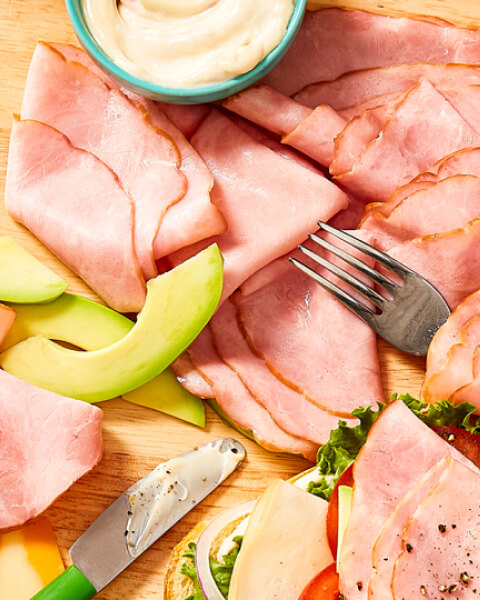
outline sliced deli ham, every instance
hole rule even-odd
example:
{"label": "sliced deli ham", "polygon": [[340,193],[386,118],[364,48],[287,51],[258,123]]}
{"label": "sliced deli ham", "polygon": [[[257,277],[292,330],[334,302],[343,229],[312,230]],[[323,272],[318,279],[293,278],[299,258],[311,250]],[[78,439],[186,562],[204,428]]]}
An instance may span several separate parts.
{"label": "sliced deli ham", "polygon": [[66,60],[60,53],[41,43],[36,48],[30,67],[22,104],[22,118],[41,121],[64,133],[75,147],[89,151],[106,163],[117,175],[121,184],[131,197],[135,206],[135,245],[142,270],[147,280],[157,273],[153,255],[153,243],[161,221],[168,207],[184,197],[187,187],[185,176],[179,171],[180,157],[178,149],[171,139],[152,125],[146,112],[135,105],[117,90],[111,90],[89,70],[78,63]]}
{"label": "sliced deli ham", "polygon": [[480,481],[480,474],[465,464],[450,458],[449,464],[436,485],[428,496],[420,505],[402,533],[402,551],[396,562],[391,585],[394,600],[430,598],[451,597],[461,599],[472,598],[478,594],[478,574],[480,570],[480,509],[478,499],[478,492]]}
{"label": "sliced deli ham", "polygon": [[[232,299],[238,310],[239,321],[251,348],[281,380],[323,409],[340,416],[348,416],[358,405],[359,395],[365,404],[373,405],[384,400],[379,371],[375,334],[368,326],[310,278],[291,265],[289,271],[248,295],[235,294]],[[323,253],[316,245],[314,249],[328,260],[339,263],[332,255]]]}
{"label": "sliced deli ham", "polygon": [[464,228],[415,239],[395,246],[388,251],[390,255],[420,274],[439,290],[452,310],[465,298],[480,287],[480,219],[475,219]]}
{"label": "sliced deli ham", "polygon": [[480,137],[463,119],[444,97],[427,80],[422,80],[412,88],[387,116],[386,120],[378,133],[360,154],[350,170],[342,174],[335,170],[336,180],[356,195],[371,200],[384,201],[398,187],[406,183],[419,173],[435,163],[439,159],[457,150],[475,145],[479,141]]}
{"label": "sliced deli ham", "polygon": [[251,432],[255,439],[260,445],[269,450],[300,454],[311,461],[315,460],[317,445],[308,441],[292,436],[287,433],[277,425],[266,410],[257,402],[244,385],[236,373],[224,362],[219,357],[214,346],[210,329],[206,327],[188,350],[194,366],[211,385],[215,393],[215,399],[221,410],[227,418],[233,421],[238,427]]}
{"label": "sliced deli ham", "polygon": [[290,388],[277,378],[268,368],[264,361],[251,351],[238,326],[235,306],[227,299],[220,309],[211,321],[209,326],[212,332],[214,344],[220,357],[235,371],[242,382],[252,395],[269,413],[278,426],[288,433],[297,437],[312,441],[319,445],[326,443],[329,439],[330,431],[336,427],[338,418],[317,407],[300,393]]}
{"label": "sliced deli ham", "polygon": [[285,57],[262,81],[289,96],[311,83],[335,79],[345,73],[361,69],[414,62],[479,64],[480,51],[480,33],[475,30],[462,29],[440,21],[431,22],[409,18],[388,17],[356,10],[346,11],[336,8],[331,8],[306,13],[301,29]]}
{"label": "sliced deli ham", "polygon": [[472,319],[480,314],[480,291],[476,291],[464,299],[451,314],[447,321],[437,332],[432,340],[428,350],[425,379],[422,388],[421,396],[424,398],[424,391],[431,377],[444,368],[448,360],[447,354],[452,347],[459,343],[459,337],[464,326]]}
{"label": "sliced deli ham", "polygon": [[224,288],[222,300],[226,298],[253,273],[275,259],[289,251],[306,238],[308,232],[316,229],[316,222],[320,219],[326,220],[348,205],[348,197],[337,187],[324,177],[280,156],[255,140],[218,111],[212,111],[192,138],[192,143],[214,175],[215,185],[212,194],[213,201],[220,208],[228,223],[228,230],[222,235],[180,251],[170,256],[172,264],[177,264],[188,258],[213,241],[217,242],[224,257]]}
{"label": "sliced deli ham", "polygon": [[[183,106],[158,103],[122,89],[134,101],[140,103],[147,112],[152,124],[170,137],[179,150],[181,157],[179,169],[187,179],[187,189],[180,201],[170,205],[164,215],[153,243],[154,258],[158,259],[180,248],[225,231],[226,223],[220,211],[210,202],[210,191],[213,185],[213,177],[204,163],[186,138],[193,134],[210,109],[206,106]],[[52,47],[70,60],[78,62],[88,68],[104,82],[110,89],[120,89],[119,84],[107,76],[93,62],[85,52],[73,46],[62,44],[53,44]]]}
{"label": "sliced deli ham", "polygon": [[92,468],[100,461],[103,451],[101,428],[103,411],[87,403],[61,396],[34,386],[0,370],[0,452],[2,459],[0,463],[0,530],[18,527],[41,513],[74,482]]}
{"label": "sliced deli ham", "polygon": [[385,523],[377,539],[372,552],[372,565],[373,569],[368,586],[368,600],[393,600],[391,583],[395,567],[395,561],[402,551],[402,545],[401,532],[419,505],[431,491],[437,483],[449,464],[448,457],[445,457],[426,472],[419,481],[405,496]]}
{"label": "sliced deli ham", "polygon": [[422,76],[427,79],[436,87],[453,88],[459,86],[471,85],[480,83],[480,65],[420,63],[394,64],[390,66],[356,70],[346,73],[332,81],[321,81],[307,86],[296,94],[294,98],[303,105],[313,108],[321,104],[328,104],[336,110],[342,110],[388,94],[398,94],[405,91],[417,83]]}
{"label": "sliced deli ham", "polygon": [[329,106],[318,106],[312,112],[301,104],[265,85],[260,85],[248,89],[227,99],[222,103],[224,107],[252,122],[282,137],[282,143],[287,144],[295,148],[324,166],[328,166],[333,158],[334,138],[346,126],[346,121]]}
{"label": "sliced deli ham", "polygon": [[375,236],[375,246],[384,252],[399,243],[427,235],[442,233],[457,228],[465,227],[470,221],[480,216],[480,178],[467,175],[457,175],[443,180],[432,186],[409,195],[396,206],[387,217],[378,213],[370,216],[363,222],[362,229],[370,231]]}
{"label": "sliced deli ham", "polygon": [[425,473],[445,457],[451,456],[472,468],[471,463],[414,415],[402,401],[397,401],[384,409],[369,433],[368,437],[354,464],[353,475],[354,479],[352,508],[337,564],[340,582],[339,591],[350,600],[366,600],[368,596],[368,584],[372,570],[372,553],[375,543],[387,520],[400,502]]}
{"label": "sliced deli ham", "polygon": [[109,306],[122,312],[139,311],[143,305],[146,293],[145,285],[136,256],[133,240],[133,206],[129,197],[120,186],[116,177],[105,164],[88,152],[74,148],[65,136],[51,127],[35,121],[22,121],[15,119],[12,127],[5,194],[5,207],[12,217],[24,225],[102,297]]}

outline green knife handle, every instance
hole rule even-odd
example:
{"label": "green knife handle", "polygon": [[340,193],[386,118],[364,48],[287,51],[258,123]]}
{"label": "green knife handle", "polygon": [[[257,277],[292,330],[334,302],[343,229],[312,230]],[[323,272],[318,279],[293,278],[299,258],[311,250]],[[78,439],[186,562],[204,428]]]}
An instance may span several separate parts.
{"label": "green knife handle", "polygon": [[96,595],[97,591],[86,577],[73,565],[32,598],[31,600],[89,600]]}

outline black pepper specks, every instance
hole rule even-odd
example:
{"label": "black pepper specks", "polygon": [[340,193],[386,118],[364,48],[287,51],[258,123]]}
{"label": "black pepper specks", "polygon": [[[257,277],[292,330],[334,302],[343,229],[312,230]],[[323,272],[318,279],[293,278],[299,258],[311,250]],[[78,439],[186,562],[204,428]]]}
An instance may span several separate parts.
{"label": "black pepper specks", "polygon": [[442,524],[439,524],[438,527],[439,532],[443,534],[444,532],[445,534],[447,527],[446,529],[446,525]]}
{"label": "black pepper specks", "polygon": [[412,545],[409,543],[406,544],[406,549],[408,553],[411,553],[413,549]]}

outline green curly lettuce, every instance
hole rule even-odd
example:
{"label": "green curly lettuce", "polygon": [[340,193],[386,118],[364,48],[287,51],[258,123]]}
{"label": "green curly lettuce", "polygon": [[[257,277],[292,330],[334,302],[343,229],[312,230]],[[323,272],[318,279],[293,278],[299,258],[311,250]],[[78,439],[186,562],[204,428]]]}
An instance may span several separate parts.
{"label": "green curly lettuce", "polygon": [[[319,448],[317,455],[317,462],[319,474],[319,481],[309,482],[308,491],[325,499],[329,500],[337,481],[346,469],[352,464],[366,440],[372,426],[387,404],[379,403],[376,411],[370,407],[360,407],[352,412],[352,416],[359,420],[359,424],[350,428],[345,421],[339,421],[338,428],[332,431],[328,442]],[[441,401],[435,404],[426,404],[408,394],[400,395],[394,394],[391,400],[402,400],[414,414],[430,427],[441,426],[446,426],[462,428],[473,434],[480,434],[480,417],[474,415],[477,407],[467,402],[455,405],[448,401]]]}
{"label": "green curly lettuce", "polygon": [[[210,556],[209,559],[211,573],[220,591],[225,598],[228,599],[228,593],[233,569],[243,540],[243,536],[236,536],[232,539],[236,545],[229,553],[223,556],[223,563]],[[185,600],[205,600],[198,579],[195,563],[196,544],[193,542],[188,543],[188,550],[184,552],[182,556],[191,559],[182,564],[181,573],[189,577],[195,585],[195,593],[188,596]]]}

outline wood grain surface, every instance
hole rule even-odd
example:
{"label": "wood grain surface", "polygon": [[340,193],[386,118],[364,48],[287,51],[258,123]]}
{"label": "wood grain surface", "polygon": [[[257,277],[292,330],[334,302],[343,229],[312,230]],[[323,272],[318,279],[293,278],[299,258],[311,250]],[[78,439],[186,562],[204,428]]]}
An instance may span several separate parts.
{"label": "wood grain surface", "polygon": [[[204,431],[159,413],[114,399],[100,405],[104,411],[104,425],[105,455],[99,466],[71,487],[46,513],[54,527],[65,564],[69,564],[68,548],[96,517],[122,492],[160,462],[210,440],[235,434],[208,408],[208,424]],[[7,216],[3,207],[3,192],[7,160],[11,114],[19,112],[28,64],[37,40],[76,43],[63,0],[0,0],[0,186],[2,197],[0,205],[0,233],[11,235],[70,283],[69,291],[95,298],[94,294],[29,233]],[[147,600],[163,597],[163,581],[170,550],[198,520],[211,517],[233,503],[254,498],[275,478],[286,478],[309,466],[302,459],[266,452],[247,439],[242,439],[248,450],[247,463],[219,489],[188,515],[97,597],[106,600]],[[460,24],[473,25],[476,17],[480,21],[480,2],[476,0],[391,0],[346,0],[338,6],[357,7],[386,12],[412,12],[422,15],[442,16]],[[380,342],[380,358],[385,392],[388,396],[394,391],[418,394],[423,374],[424,360],[409,357]],[[335,5],[332,1],[312,0],[318,6]]]}

